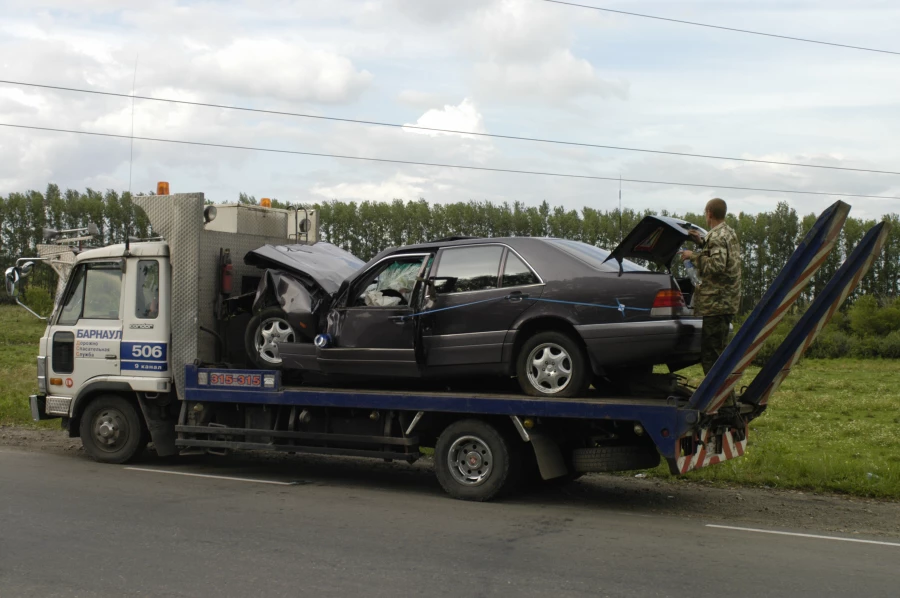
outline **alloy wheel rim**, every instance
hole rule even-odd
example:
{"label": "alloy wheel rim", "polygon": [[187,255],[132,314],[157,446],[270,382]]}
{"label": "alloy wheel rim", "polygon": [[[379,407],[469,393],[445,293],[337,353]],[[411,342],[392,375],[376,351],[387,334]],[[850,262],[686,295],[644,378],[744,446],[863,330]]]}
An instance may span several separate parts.
{"label": "alloy wheel rim", "polygon": [[555,343],[542,343],[536,347],[529,353],[526,364],[528,380],[534,388],[544,394],[556,394],[566,389],[571,382],[574,366],[570,355],[563,347]]}
{"label": "alloy wheel rim", "polygon": [[260,358],[268,363],[279,364],[282,362],[278,347],[278,343],[288,343],[295,342],[295,334],[292,328],[284,318],[272,317],[261,322],[257,329],[255,337],[255,348]]}

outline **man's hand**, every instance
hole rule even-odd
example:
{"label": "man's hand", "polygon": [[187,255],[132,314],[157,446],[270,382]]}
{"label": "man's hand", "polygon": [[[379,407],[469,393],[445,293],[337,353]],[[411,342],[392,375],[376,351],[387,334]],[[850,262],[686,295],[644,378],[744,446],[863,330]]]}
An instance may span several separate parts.
{"label": "man's hand", "polygon": [[695,229],[691,229],[688,233],[690,239],[695,243],[699,245],[703,243],[703,240],[699,231]]}
{"label": "man's hand", "polygon": [[686,250],[682,252],[681,253],[681,257],[682,261],[684,261],[695,258],[694,257],[694,252],[690,250]]}

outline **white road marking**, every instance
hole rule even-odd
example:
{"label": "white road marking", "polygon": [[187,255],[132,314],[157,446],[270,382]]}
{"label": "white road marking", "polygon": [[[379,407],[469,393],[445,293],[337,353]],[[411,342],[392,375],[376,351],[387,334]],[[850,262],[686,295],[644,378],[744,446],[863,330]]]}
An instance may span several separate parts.
{"label": "white road marking", "polygon": [[267,484],[289,486],[295,484],[292,482],[287,482],[268,480],[215,475],[183,472],[146,468],[134,467],[126,467],[123,469],[139,471],[175,475],[216,479]]}
{"label": "white road marking", "polygon": [[808,538],[850,542],[871,544],[889,546],[900,547],[900,543],[879,541],[860,539],[809,534],[778,531],[720,525],[706,524],[706,527],[759,533],[763,533]]}

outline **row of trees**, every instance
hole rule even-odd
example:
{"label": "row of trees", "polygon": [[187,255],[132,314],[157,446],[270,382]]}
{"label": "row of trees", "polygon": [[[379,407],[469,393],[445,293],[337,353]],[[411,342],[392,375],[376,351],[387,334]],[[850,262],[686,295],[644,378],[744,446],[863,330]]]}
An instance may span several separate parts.
{"label": "row of trees", "polygon": [[[365,201],[360,203],[333,201],[318,205],[321,238],[341,246],[365,260],[387,247],[413,243],[456,235],[495,237],[528,235],[566,238],[611,249],[650,211],[622,210],[600,210],[586,206],[579,211],[550,206],[546,201],[538,206],[526,206],[520,202],[498,204],[475,201],[446,204],[430,204],[423,200],[406,202],[396,200],[390,203]],[[728,214],[727,221],[736,231],[741,243],[743,270],[743,311],[749,311],[760,299],[817,218],[816,213],[801,217],[786,202],[780,202],[772,212]],[[869,294],[881,300],[900,295],[900,216],[891,214],[884,217],[892,222],[893,229],[886,247],[861,285],[857,294]],[[875,221],[851,218],[844,225],[838,247],[823,266],[806,295],[807,300],[821,289]],[[663,210],[660,215],[680,217],[706,228],[702,213],[676,214]]]}
{"label": "row of trees", "polygon": [[[543,202],[538,206],[527,206],[520,202],[504,203],[474,201],[432,205],[422,199],[417,201],[357,202],[330,201],[314,206],[318,210],[321,238],[344,248],[365,260],[387,247],[421,242],[455,235],[493,237],[530,235],[562,237],[612,249],[649,210],[603,210],[587,207],[575,211]],[[129,193],[61,190],[51,183],[44,193],[30,191],[0,196],[0,261],[4,267],[17,257],[34,254],[35,246],[42,241],[42,228],[71,229],[94,223],[100,228],[102,244],[122,242],[127,234],[145,238],[152,233],[145,213],[134,206]],[[802,217],[784,201],[771,212],[728,214],[728,221],[740,238],[743,262],[743,312],[753,308],[817,217],[814,213]],[[900,219],[896,213],[883,217],[893,223],[893,230],[885,249],[861,284],[858,293],[872,296],[878,303],[900,295]],[[807,299],[821,288],[874,222],[850,217],[844,227],[838,245],[808,291]],[[663,210],[661,215],[678,216],[705,227],[701,213],[674,214]],[[33,281],[49,289],[54,287],[50,273],[44,273]],[[247,204],[257,203],[254,197],[241,193],[237,201]],[[286,206],[275,199],[272,207]]]}

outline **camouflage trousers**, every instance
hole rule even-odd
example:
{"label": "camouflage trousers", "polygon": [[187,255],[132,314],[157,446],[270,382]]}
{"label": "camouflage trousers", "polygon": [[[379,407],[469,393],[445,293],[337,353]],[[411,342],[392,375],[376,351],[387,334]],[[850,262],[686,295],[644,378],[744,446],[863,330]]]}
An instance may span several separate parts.
{"label": "camouflage trousers", "polygon": [[712,316],[703,316],[703,323],[701,341],[701,362],[705,376],[711,370],[714,364],[722,353],[727,345],[729,340],[729,326],[733,317],[732,315],[716,315]]}

